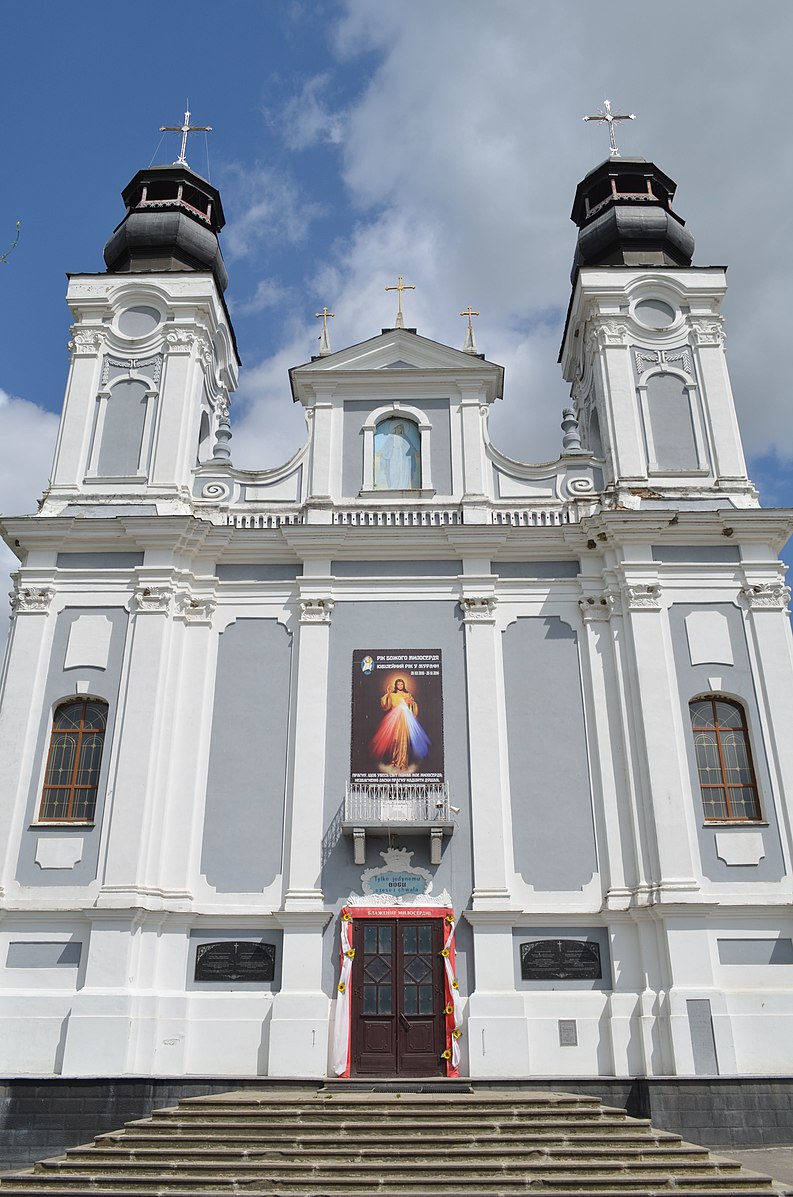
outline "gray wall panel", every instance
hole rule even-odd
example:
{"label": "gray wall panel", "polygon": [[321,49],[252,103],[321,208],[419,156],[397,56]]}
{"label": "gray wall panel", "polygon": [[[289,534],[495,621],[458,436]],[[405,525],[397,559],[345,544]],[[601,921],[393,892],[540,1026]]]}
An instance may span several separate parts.
{"label": "gray wall panel", "polygon": [[727,966],[737,965],[744,966],[793,965],[793,939],[781,938],[770,938],[718,939],[717,943],[720,963]]}
{"label": "gray wall panel", "polygon": [[221,581],[292,581],[302,575],[303,569],[302,564],[296,563],[283,563],[239,564],[235,563],[225,564],[218,563],[215,568],[217,577]]}
{"label": "gray wall panel", "polygon": [[695,1075],[718,1075],[719,1071],[710,1003],[709,999],[689,999],[686,1003],[692,1046]]}
{"label": "gray wall panel", "polygon": [[574,578],[578,576],[580,565],[578,560],[550,560],[552,561],[507,562],[491,561],[491,571],[498,577],[508,579],[537,579]]}
{"label": "gray wall panel", "polygon": [[220,634],[207,788],[201,870],[210,885],[220,892],[260,892],[272,883],[281,869],[291,664],[291,635],[275,619],[239,619]]}
{"label": "gray wall panel", "polygon": [[11,941],[8,946],[6,968],[30,968],[79,967],[83,943],[79,941]]}
{"label": "gray wall panel", "polygon": [[[17,868],[17,879],[21,885],[47,886],[84,885],[95,879],[97,871],[99,840],[105,802],[115,715],[117,710],[122,660],[129,614],[122,608],[65,608],[57,617],[38,731],[34,766],[30,780],[28,800]],[[75,676],[88,682],[90,696],[105,700],[109,706],[94,826],[30,826],[38,815],[42,783],[52,724],[52,712],[58,703],[75,695]],[[82,615],[103,615],[112,623],[112,629],[106,669],[79,667],[65,671],[63,667],[71,625]],[[82,859],[70,869],[42,869],[35,861],[38,838],[63,838],[72,836],[83,840]]]}
{"label": "gray wall panel", "polygon": [[462,573],[462,561],[455,559],[449,560],[389,560],[334,560],[331,565],[331,574],[338,577],[456,577]]}
{"label": "gray wall panel", "polygon": [[[676,670],[680,691],[681,712],[686,735],[689,770],[703,874],[712,881],[742,884],[780,880],[785,874],[778,822],[772,792],[742,614],[734,604],[681,604],[670,607],[669,617]],[[710,692],[709,675],[721,676],[725,695],[738,699],[745,708],[759,792],[762,818],[769,826],[750,825],[762,833],[765,855],[757,865],[729,866],[717,856],[715,838],[718,831],[724,832],[724,824],[706,824],[704,820],[688,703],[697,695]],[[684,619],[691,611],[715,610],[727,618],[735,665],[717,664],[691,665]],[[728,834],[740,834],[741,825],[734,825],[734,832],[727,824]]]}
{"label": "gray wall panel", "polygon": [[661,563],[739,563],[741,558],[738,545],[652,545],[652,560]]}
{"label": "gray wall panel", "polygon": [[[371,413],[384,405],[380,400],[352,400],[344,403],[343,460],[342,487],[344,498],[356,497],[361,489],[363,480],[363,438],[362,427]],[[433,487],[438,495],[448,495],[452,494],[450,401],[446,399],[419,399],[411,400],[411,406],[425,412],[432,426],[430,437],[431,469]]]}
{"label": "gray wall panel", "polygon": [[144,552],[58,552],[56,559],[57,568],[88,569],[133,569],[144,564]]}
{"label": "gray wall panel", "polygon": [[518,618],[504,633],[503,646],[515,868],[528,884],[541,891],[577,891],[590,881],[597,867],[578,652],[577,635],[557,617]]}

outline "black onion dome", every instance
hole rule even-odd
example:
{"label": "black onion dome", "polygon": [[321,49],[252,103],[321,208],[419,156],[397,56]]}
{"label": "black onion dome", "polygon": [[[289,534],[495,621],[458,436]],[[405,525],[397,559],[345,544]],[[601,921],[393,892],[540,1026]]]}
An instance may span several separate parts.
{"label": "black onion dome", "polygon": [[219,193],[211,184],[185,166],[174,164],[151,167],[138,172],[122,193],[127,213],[105,246],[104,256],[108,271],[113,273],[171,271],[211,271],[221,291],[225,291],[228,279],[217,236],[225,221]]}
{"label": "black onion dome", "polygon": [[684,222],[671,208],[677,184],[653,163],[641,158],[614,157],[597,166],[578,185],[571,215],[579,230],[573,273],[580,266],[620,265],[637,266],[691,266],[695,242]]}

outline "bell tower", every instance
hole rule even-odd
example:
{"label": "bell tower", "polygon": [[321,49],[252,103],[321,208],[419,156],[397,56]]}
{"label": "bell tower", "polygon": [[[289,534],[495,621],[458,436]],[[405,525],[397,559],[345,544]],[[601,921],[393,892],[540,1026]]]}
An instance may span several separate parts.
{"label": "bell tower", "polygon": [[721,303],[727,287],[724,268],[693,266],[694,241],[682,218],[673,210],[676,183],[652,162],[613,155],[580,181],[570,216],[579,229],[572,273],[573,288],[560,359],[587,447],[603,458],[606,492],[615,505],[632,508],[650,505],[756,506],[757,495],[747,475],[725,356]]}
{"label": "bell tower", "polygon": [[67,299],[74,318],[70,343],[71,361],[51,483],[42,509],[49,514],[101,504],[153,503],[159,512],[190,511],[191,473],[196,464],[214,456],[227,457],[229,396],[236,386],[238,363],[233,331],[223,296],[228,279],[217,237],[225,221],[219,192],[181,161],[139,171],[122,192],[126,213],[105,247],[106,274],[70,275]]}

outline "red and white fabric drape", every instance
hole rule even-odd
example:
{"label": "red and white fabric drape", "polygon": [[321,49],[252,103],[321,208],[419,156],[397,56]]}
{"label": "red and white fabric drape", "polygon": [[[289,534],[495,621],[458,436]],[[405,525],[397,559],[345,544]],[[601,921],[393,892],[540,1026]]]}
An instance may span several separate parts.
{"label": "red and white fabric drape", "polygon": [[426,908],[345,906],[341,913],[340,942],[340,978],[337,988],[336,1014],[333,1037],[331,1066],[335,1075],[347,1078],[350,1074],[351,1026],[351,981],[354,956],[352,926],[355,919],[378,918],[443,918],[443,956],[445,984],[445,1048],[441,1056],[445,1062],[447,1076],[456,1077],[459,1071],[460,1053],[460,1040],[462,1033],[462,1005],[455,965],[455,938],[456,924],[453,911],[445,907]]}

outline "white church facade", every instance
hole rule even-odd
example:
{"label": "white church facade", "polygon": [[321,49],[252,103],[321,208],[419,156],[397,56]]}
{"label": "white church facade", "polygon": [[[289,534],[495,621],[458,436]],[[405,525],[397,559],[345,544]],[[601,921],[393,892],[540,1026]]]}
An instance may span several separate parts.
{"label": "white church facade", "polygon": [[471,333],[462,352],[399,325],[336,353],[329,349],[290,372],[292,398],[306,410],[307,442],[284,467],[253,472],[234,467],[229,409],[239,370],[217,235],[224,219],[217,191],[182,165],[139,171],[124,193],[127,214],[106,248],[107,273],[70,276],[71,361],[52,477],[37,515],[2,519],[3,536],[19,558],[2,686],[0,789],[0,1072],[7,1076],[534,1077],[773,1076],[793,1072],[793,655],[781,550],[793,527],[791,512],[762,509],[748,478],[728,375],[722,323],[725,270],[692,265],[693,240],[671,207],[675,184],[649,161],[611,158],[582,180],[572,210],[579,234],[560,366],[572,389],[559,460],[536,465],[512,461],[489,440],[488,411],[503,395],[503,369],[478,354]]}

